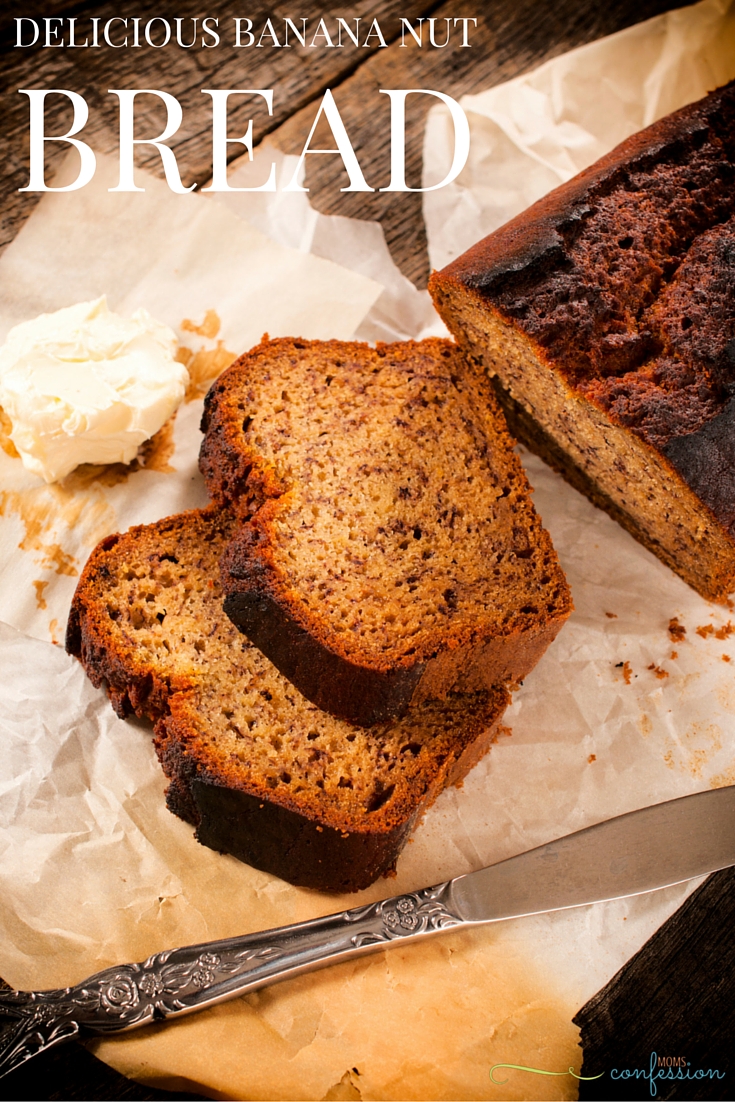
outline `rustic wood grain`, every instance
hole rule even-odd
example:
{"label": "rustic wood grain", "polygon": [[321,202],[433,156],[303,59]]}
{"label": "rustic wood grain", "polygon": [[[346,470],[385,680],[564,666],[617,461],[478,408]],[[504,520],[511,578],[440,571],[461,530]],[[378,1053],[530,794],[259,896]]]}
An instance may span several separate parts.
{"label": "rustic wood grain", "polygon": [[[300,4],[297,11],[287,3],[271,7],[261,0],[245,5],[229,0],[210,6],[202,0],[140,0],[133,9],[144,21],[155,16],[190,18],[218,14],[222,39],[218,47],[182,49],[173,43],[161,50],[146,44],[138,48],[14,48],[16,15],[40,19],[51,10],[44,4],[2,6],[2,95],[0,99],[0,156],[3,164],[0,227],[0,251],[11,241],[41,196],[17,191],[28,184],[29,98],[18,93],[19,88],[66,88],[85,95],[91,116],[81,137],[101,152],[117,153],[118,98],[107,93],[109,88],[155,88],[178,97],[185,114],[181,128],[169,144],[175,150],[184,186],[206,183],[211,173],[211,98],[202,94],[201,88],[259,88],[275,90],[273,116],[268,115],[263,101],[234,97],[230,104],[231,135],[242,134],[252,116],[256,143],[293,113],[322,95],[327,87],[337,85],[379,47],[356,47],[345,36],[343,48],[261,47],[233,48],[232,18],[248,16],[258,28],[269,16],[280,31],[286,15],[297,21],[304,16],[314,30],[323,13],[330,21],[340,16],[349,22],[357,17],[369,25],[377,17],[385,31],[398,32],[400,15],[413,20],[432,10],[432,0],[354,0],[348,7],[326,9],[313,0]],[[136,100],[136,137],[157,136],[165,121],[165,109],[158,98],[147,95]],[[120,14],[119,4],[56,4],[52,14],[77,16],[80,41],[91,17],[107,19]],[[65,134],[73,116],[67,97],[57,96],[47,99],[47,134]],[[152,146],[137,149],[135,162],[162,177],[161,158]],[[61,143],[47,143],[48,180],[69,147]],[[232,157],[240,151],[233,145]]]}
{"label": "rustic wood grain", "polygon": [[649,1069],[651,1055],[686,1059],[691,1075],[697,1069],[720,1071],[725,1077],[655,1081],[656,1097],[661,1100],[733,1099],[735,1092],[735,946],[732,932],[735,925],[735,869],[726,869],[709,877],[598,994],[580,1010],[574,1020],[580,1028],[584,1057],[581,1075],[592,1077],[604,1072],[603,1078],[580,1082],[580,1101],[653,1098],[648,1079],[612,1079],[611,1069]]}
{"label": "rustic wood grain", "polygon": [[[477,31],[471,34],[472,48],[462,48],[454,35],[445,49],[419,48],[413,41],[404,49],[397,43],[374,54],[335,90],[335,98],[368,183],[377,189],[389,185],[390,152],[387,140],[390,113],[388,97],[378,94],[381,88],[426,88],[440,90],[456,98],[466,93],[479,91],[509,79],[564,51],[683,4],[666,0],[621,0],[608,4],[557,2],[553,0],[508,0],[480,6],[471,0],[450,0],[434,11],[434,18],[479,16]],[[306,157],[306,181],[313,205],[323,212],[380,221],[396,263],[418,286],[425,287],[430,269],[419,193],[340,193],[349,182],[339,155]],[[406,156],[407,184],[420,187],[424,122],[428,109],[438,101],[431,96],[409,97]],[[316,113],[317,105],[310,104],[295,113],[270,136],[285,152],[300,154]],[[312,145],[319,149],[334,146],[327,123],[320,121]]]}

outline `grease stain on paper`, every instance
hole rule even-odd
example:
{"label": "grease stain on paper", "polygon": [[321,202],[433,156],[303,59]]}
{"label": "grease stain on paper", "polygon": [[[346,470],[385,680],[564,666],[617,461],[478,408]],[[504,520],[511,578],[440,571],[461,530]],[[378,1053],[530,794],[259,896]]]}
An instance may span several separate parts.
{"label": "grease stain on paper", "polygon": [[[166,473],[176,470],[170,462],[175,450],[174,431],[175,413],[157,433],[142,445],[135,459],[129,464],[81,465],[57,483],[39,485],[23,491],[0,491],[0,517],[14,514],[20,519],[24,532],[18,546],[21,550],[35,554],[35,562],[43,569],[62,575],[74,577],[79,573],[78,559],[61,545],[59,533],[73,531],[84,546],[92,548],[116,526],[116,515],[101,491],[127,481],[131,474],[143,469]],[[44,591],[49,582],[35,581],[37,607],[42,610],[46,607]]]}
{"label": "grease stain on paper", "polygon": [[[510,1073],[507,1084],[495,1086],[488,1075],[493,1063],[504,1062],[560,1070],[581,1065],[578,1028],[570,1021],[580,1001],[574,984],[564,995],[556,977],[525,958],[522,940],[505,941],[482,931],[467,930],[410,945],[299,977],[182,1019],[176,1030],[136,1031],[94,1041],[93,1052],[126,1076],[146,1077],[154,1067],[158,1085],[182,1080],[207,1086],[207,1092],[238,1098],[270,1097],[357,1101],[360,1097],[415,1099],[440,1098],[572,1100],[577,1097],[578,1085],[572,1076],[542,1078]],[[210,1036],[216,1036],[219,1050],[236,1054],[232,1061],[212,1071]],[[246,1056],[258,1051],[260,1067]],[[303,1015],[307,1029],[294,1029]],[[314,1037],[304,1045],[306,1031]]]}
{"label": "grease stain on paper", "polygon": [[717,723],[703,723],[694,721],[676,741],[669,739],[669,747],[664,754],[664,761],[668,768],[685,772],[695,779],[700,781],[704,769],[709,763],[722,749],[722,731]]}
{"label": "grease stain on paper", "polygon": [[[735,684],[728,678],[719,682],[715,687],[715,695],[720,706],[726,711],[731,713],[735,713]],[[728,656],[723,655],[722,660],[730,660]]]}
{"label": "grease stain on paper", "polygon": [[40,553],[35,560],[41,567],[62,575],[74,576],[78,574],[76,559],[64,550],[59,543],[44,539],[51,533],[56,521],[56,511],[50,505],[47,494],[50,488],[45,486],[24,493],[8,491],[0,491],[0,517],[14,512],[20,519],[24,529],[24,534],[18,545],[21,550]]}
{"label": "grease stain on paper", "polygon": [[712,777],[710,783],[710,787],[714,789],[728,786],[735,785],[735,764],[721,773]]}
{"label": "grease stain on paper", "polygon": [[48,581],[36,580],[33,583],[36,595],[36,601],[37,607],[41,612],[47,608],[47,603],[43,595],[45,590],[49,583]]}
{"label": "grease stain on paper", "polygon": [[[185,401],[189,402],[203,396],[211,384],[236,358],[236,354],[226,348],[222,339],[217,339],[214,348],[201,347],[195,350],[185,345],[179,346],[174,357],[187,368],[191,380],[185,396]],[[220,317],[214,309],[206,310],[203,322],[198,324],[190,319],[183,319],[180,328],[184,331],[193,333],[211,341],[218,337],[221,326]]]}

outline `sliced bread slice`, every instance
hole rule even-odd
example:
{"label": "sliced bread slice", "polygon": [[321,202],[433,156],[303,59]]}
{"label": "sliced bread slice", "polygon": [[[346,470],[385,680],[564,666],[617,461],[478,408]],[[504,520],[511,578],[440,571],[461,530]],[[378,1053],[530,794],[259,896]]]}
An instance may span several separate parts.
{"label": "sliced bread slice", "polygon": [[391,868],[416,821],[445,786],[459,782],[486,751],[497,732],[508,697],[503,689],[449,696],[444,702],[425,702],[401,720],[362,730],[324,714],[300,695],[263,655],[240,634],[223,612],[217,560],[238,525],[232,514],[212,508],[179,515],[102,540],[84,569],[73,602],[67,633],[67,650],[79,658],[95,685],[105,684],[115,710],[123,717],[131,712],[155,721],[155,746],[169,782],[167,800],[170,810],[195,826],[198,841],[299,885],[337,892],[362,889]]}
{"label": "sliced bread slice", "polygon": [[243,523],[223,556],[222,577],[227,615],[307,698],[332,714],[366,726],[405,714],[410,703],[522,680],[546,650],[572,609],[569,591],[550,539],[533,508],[529,486],[489,384],[450,341],[435,339],[386,345],[283,339],[263,342],[225,371],[206,396],[200,464],[212,499],[235,509]]}

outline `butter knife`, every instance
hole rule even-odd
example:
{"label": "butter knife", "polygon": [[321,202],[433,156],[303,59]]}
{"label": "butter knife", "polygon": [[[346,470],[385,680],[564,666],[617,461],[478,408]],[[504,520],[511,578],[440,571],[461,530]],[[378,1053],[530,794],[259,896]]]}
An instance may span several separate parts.
{"label": "butter knife", "polygon": [[113,1033],[184,1015],[260,988],[272,982],[362,954],[453,929],[605,901],[667,887],[735,864],[735,785],[663,802],[610,819],[477,871],[430,887],[308,921],[252,934],[160,952],[139,963],[110,967],[69,988],[36,992],[0,991],[0,1014],[7,1022],[0,1038],[0,1076],[52,1046],[80,1035]]}

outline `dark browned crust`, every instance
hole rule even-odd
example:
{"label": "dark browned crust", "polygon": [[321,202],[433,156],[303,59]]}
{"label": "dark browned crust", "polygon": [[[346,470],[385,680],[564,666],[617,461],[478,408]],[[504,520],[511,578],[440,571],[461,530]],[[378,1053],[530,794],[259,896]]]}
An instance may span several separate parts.
{"label": "dark browned crust", "polygon": [[560,231],[583,227],[593,197],[611,190],[620,180],[638,167],[649,167],[667,153],[701,141],[713,128],[718,130],[718,118],[726,101],[730,115],[735,94],[735,81],[722,89],[663,118],[645,129],[634,134],[588,168],[554,190],[475,245],[432,277],[429,288],[432,295],[444,284],[454,283],[476,291],[494,304],[498,292],[516,289],[521,292],[541,275],[552,272],[567,261],[565,243]]}
{"label": "dark browned crust", "polygon": [[276,875],[295,885],[333,893],[351,892],[366,888],[383,873],[392,870],[399,854],[414,825],[415,816],[387,834],[343,834],[330,827],[323,827],[273,803],[266,804],[245,793],[195,780],[190,787],[199,817],[196,836],[201,843],[217,850],[229,853],[250,865]]}
{"label": "dark browned crust", "polygon": [[568,613],[552,618],[528,617],[528,623],[500,635],[462,639],[457,647],[424,660],[388,668],[361,667],[323,645],[316,634],[297,621],[286,604],[270,591],[270,576],[260,557],[253,557],[251,529],[247,525],[232,538],[222,560],[224,586],[237,585],[225,598],[224,610],[242,632],[253,642],[305,697],[324,710],[363,727],[404,715],[412,703],[445,695],[453,688],[467,692],[487,690],[495,685],[521,682],[533,668],[556,636]]}
{"label": "dark browned crust", "polygon": [[[355,724],[368,727],[404,715],[412,704],[435,697],[443,697],[454,688],[466,692],[486,691],[495,685],[520,683],[539,661],[563,624],[566,616],[503,636],[473,642],[466,646],[442,653],[423,663],[383,671],[358,666],[326,648],[266,591],[253,588],[227,595],[224,605],[226,612],[237,626],[307,698],[324,710]],[[225,556],[226,564],[237,552],[237,536]]]}
{"label": "dark browned crust", "polygon": [[170,783],[166,801],[171,812],[196,826],[196,837],[202,844],[234,856],[259,869],[278,876],[298,886],[339,893],[361,890],[392,870],[409,836],[427,809],[445,787],[459,783],[484,755],[497,735],[508,696],[501,690],[494,694],[494,710],[490,721],[479,730],[475,727],[458,733],[442,761],[437,760],[433,776],[425,779],[425,788],[401,814],[372,824],[368,816],[357,830],[353,822],[336,828],[275,802],[262,793],[248,791],[212,769],[211,764],[200,756],[192,732],[180,715],[165,716],[156,727],[156,749]]}
{"label": "dark browned crust", "polygon": [[[444,696],[454,688],[469,692],[522,681],[546,651],[572,610],[571,598],[550,538],[534,513],[531,518],[527,539],[543,549],[550,577],[546,594],[533,594],[534,611],[519,610],[502,629],[480,623],[461,633],[450,631],[430,649],[418,647],[398,660],[384,653],[349,655],[314,614],[307,614],[273,560],[270,539],[270,520],[279,507],[278,497],[287,491],[256,449],[244,442],[238,426],[222,411],[227,400],[248,388],[248,373],[275,348],[309,349],[322,347],[353,355],[375,354],[364,345],[336,342],[311,342],[286,339],[264,343],[242,357],[214,384],[206,398],[202,426],[205,435],[199,461],[212,498],[235,509],[244,523],[230,542],[221,563],[226,612],[237,626],[310,701],[334,715],[363,727],[404,715],[413,702]],[[513,443],[488,383],[479,376],[475,381],[479,400],[493,429],[495,446],[512,455]],[[456,348],[447,341],[433,340],[421,343],[439,356],[449,351],[457,358]],[[403,342],[400,353],[409,356],[416,342]],[[518,477],[531,493],[523,471],[518,463]]]}
{"label": "dark browned crust", "polygon": [[[607,394],[625,374],[657,352],[656,334],[644,333],[619,354],[632,357],[630,363],[611,364],[609,378],[595,381],[591,363],[587,374],[579,365],[579,347],[601,341],[595,326],[604,325],[603,307],[589,309],[576,330],[574,323],[544,343],[525,320],[525,306],[542,282],[562,278],[570,266],[570,246],[581,234],[595,202],[639,171],[648,171],[662,161],[684,162],[709,140],[723,153],[718,167],[724,180],[735,180],[735,82],[672,114],[621,143],[616,149],[480,242],[431,278],[429,288],[437,309],[467,354],[480,359],[477,336],[471,339],[455,315],[455,304],[463,298],[524,337],[534,348],[538,361],[560,377],[567,389],[571,416],[576,405],[589,403],[613,424],[633,432],[658,466],[672,475],[684,495],[694,491],[704,523],[720,526],[728,552],[692,573],[627,511],[611,498],[511,394],[500,366],[492,382],[513,433],[707,598],[724,602],[735,585],[735,400],[730,397],[735,381],[735,343],[724,338],[716,348],[699,345],[700,362],[715,370],[697,389],[696,377],[677,409],[675,402],[650,400],[648,423],[625,418],[622,403],[611,402]],[[733,184],[721,187],[724,197],[715,214],[712,232],[733,236]],[[733,244],[727,244],[730,268],[735,274]],[[711,230],[705,225],[696,232],[704,239]],[[673,272],[681,261],[681,253],[672,259]],[[577,344],[573,356],[564,353],[564,340],[570,350]],[[728,273],[723,267],[719,280],[727,282]],[[686,409],[694,390],[694,410]]]}
{"label": "dark browned crust", "polygon": [[673,437],[661,447],[661,452],[732,537],[735,537],[735,400],[730,400],[719,414],[703,425],[699,430],[689,434]]}

